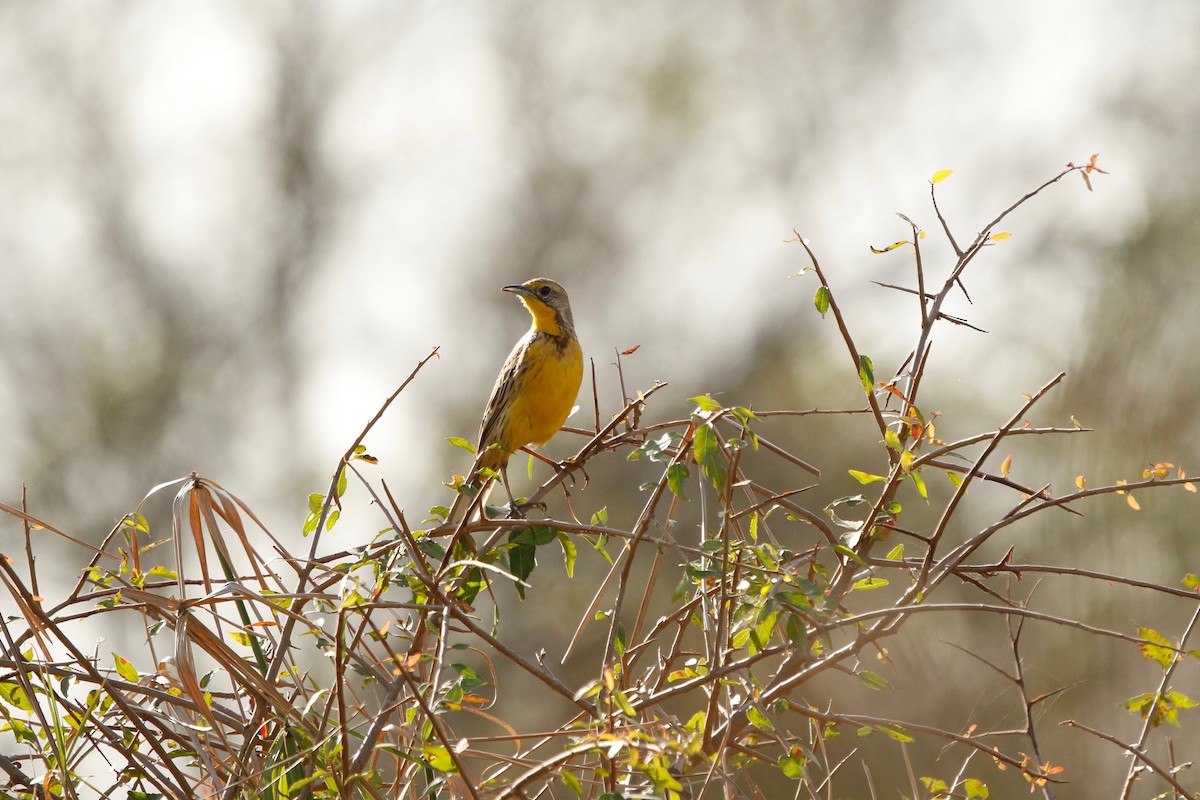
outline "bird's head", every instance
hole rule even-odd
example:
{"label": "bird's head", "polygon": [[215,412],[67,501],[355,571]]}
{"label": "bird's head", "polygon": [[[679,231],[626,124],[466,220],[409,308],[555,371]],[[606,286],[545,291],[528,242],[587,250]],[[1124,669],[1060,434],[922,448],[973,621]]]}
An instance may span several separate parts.
{"label": "bird's head", "polygon": [[503,290],[518,295],[532,316],[534,328],[544,333],[557,336],[573,333],[573,318],[567,294],[561,285],[554,281],[546,278],[535,278],[524,283],[504,286]]}

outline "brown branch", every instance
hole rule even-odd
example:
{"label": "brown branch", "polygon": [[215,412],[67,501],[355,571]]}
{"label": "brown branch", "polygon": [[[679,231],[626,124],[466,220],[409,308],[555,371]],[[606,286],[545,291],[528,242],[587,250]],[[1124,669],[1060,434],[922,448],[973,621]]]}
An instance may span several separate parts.
{"label": "brown branch", "polygon": [[1065,720],[1059,724],[1067,727],[1076,728],[1114,745],[1143,763],[1171,786],[1179,795],[1187,800],[1198,800],[1197,795],[1190,792],[1179,783],[1172,773],[1159,765],[1143,752],[1111,735],[1095,729],[1074,720]]}

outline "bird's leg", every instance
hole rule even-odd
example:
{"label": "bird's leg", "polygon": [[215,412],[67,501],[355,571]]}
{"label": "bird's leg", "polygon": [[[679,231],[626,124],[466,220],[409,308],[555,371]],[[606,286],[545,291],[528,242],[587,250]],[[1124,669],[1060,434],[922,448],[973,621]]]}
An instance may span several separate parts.
{"label": "bird's leg", "polygon": [[509,499],[509,510],[508,517],[515,519],[526,519],[525,511],[529,509],[536,508],[542,510],[546,509],[545,503],[539,502],[534,502],[518,503],[509,485],[506,465],[500,469],[500,475]]}
{"label": "bird's leg", "polygon": [[521,505],[517,503],[510,486],[507,473],[507,463],[500,468],[500,473],[503,484],[509,500],[509,517],[520,518],[524,518],[524,514]]}
{"label": "bird's leg", "polygon": [[584,488],[587,487],[590,481],[590,477],[580,462],[575,461],[574,459],[569,458],[553,464],[556,474],[564,472],[568,472],[567,478],[571,481],[572,486],[576,486],[576,481],[573,470],[577,470],[583,474],[584,480]]}

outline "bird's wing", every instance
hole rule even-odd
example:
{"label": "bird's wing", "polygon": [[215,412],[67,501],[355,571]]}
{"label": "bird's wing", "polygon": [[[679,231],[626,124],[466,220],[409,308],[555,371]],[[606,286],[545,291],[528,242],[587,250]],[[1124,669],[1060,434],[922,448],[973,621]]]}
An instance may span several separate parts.
{"label": "bird's wing", "polygon": [[481,425],[477,455],[482,456],[487,448],[499,440],[500,427],[504,416],[500,411],[510,407],[515,393],[522,382],[520,378],[522,373],[529,368],[524,357],[533,337],[528,335],[518,341],[502,368],[489,398]]}

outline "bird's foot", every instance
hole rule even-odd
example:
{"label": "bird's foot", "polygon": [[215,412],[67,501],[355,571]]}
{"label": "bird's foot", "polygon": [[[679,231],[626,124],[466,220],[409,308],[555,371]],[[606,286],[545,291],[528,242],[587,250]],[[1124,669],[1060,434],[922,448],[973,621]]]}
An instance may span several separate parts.
{"label": "bird's foot", "polygon": [[590,478],[579,462],[571,458],[567,458],[559,462],[551,462],[551,466],[555,470],[556,474],[567,472],[567,477],[570,481],[572,486],[576,486],[576,479],[574,473],[576,470],[583,473],[584,479],[584,488],[588,485]]}

